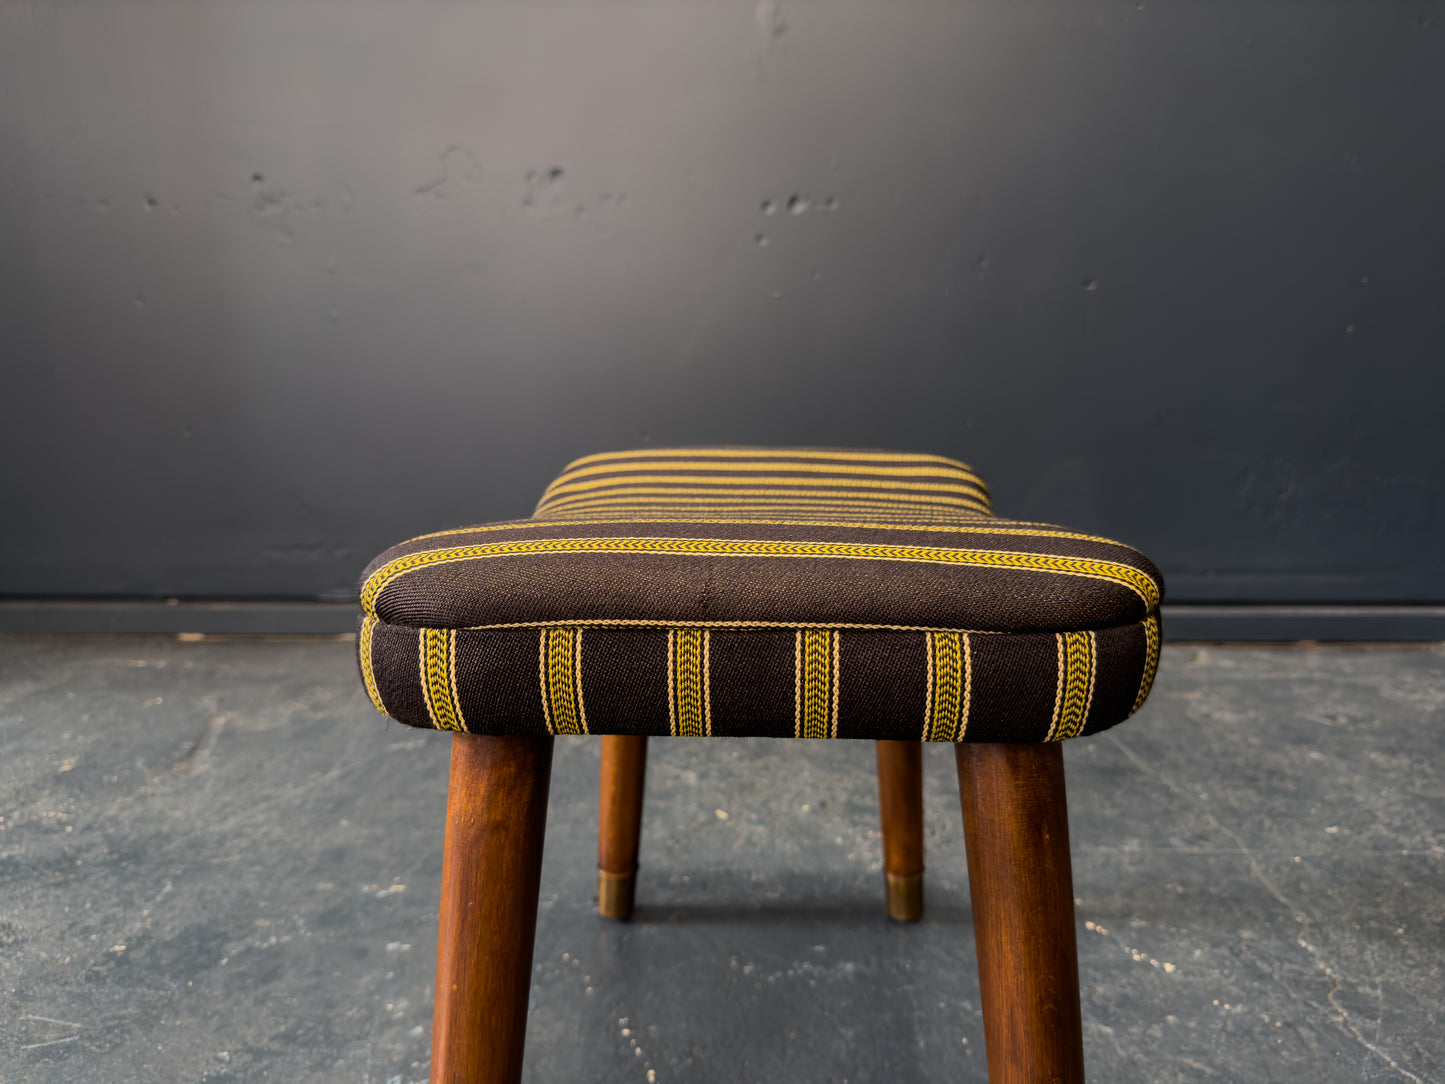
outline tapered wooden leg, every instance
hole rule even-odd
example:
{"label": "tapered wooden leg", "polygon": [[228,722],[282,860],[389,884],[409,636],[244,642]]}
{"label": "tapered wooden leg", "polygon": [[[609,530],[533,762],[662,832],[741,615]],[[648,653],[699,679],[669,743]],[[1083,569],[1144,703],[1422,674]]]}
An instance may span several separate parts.
{"label": "tapered wooden leg", "polygon": [[888,915],[896,921],[916,922],[922,915],[924,862],[922,779],[922,743],[918,741],[881,740],[876,742],[879,791]]}
{"label": "tapered wooden leg", "polygon": [[629,919],[633,909],[643,801],[647,744],[646,736],[611,735],[601,738],[598,867],[598,911],[602,916],[617,919]]}
{"label": "tapered wooden leg", "polygon": [[960,744],[956,747],[982,997],[990,1084],[1079,1083],[1084,1075],[1074,912],[1062,752],[1059,745],[1051,744]]}
{"label": "tapered wooden leg", "polygon": [[551,737],[490,736],[458,734],[453,738],[442,888],[431,1066],[431,1084],[517,1084],[521,1074],[553,742]]}

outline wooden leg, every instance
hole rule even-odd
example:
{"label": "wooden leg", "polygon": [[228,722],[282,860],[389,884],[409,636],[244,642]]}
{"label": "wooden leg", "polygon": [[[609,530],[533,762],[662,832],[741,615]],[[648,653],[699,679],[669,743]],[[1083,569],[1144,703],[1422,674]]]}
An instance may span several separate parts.
{"label": "wooden leg", "polygon": [[553,742],[551,737],[492,736],[457,734],[453,738],[442,888],[431,1066],[431,1084],[517,1084],[521,1074]]}
{"label": "wooden leg", "polygon": [[888,914],[894,921],[916,922],[922,915],[924,866],[922,785],[922,741],[881,740],[876,742],[878,776]]}
{"label": "wooden leg", "polygon": [[960,744],[956,747],[982,997],[990,1084],[1080,1083],[1084,1078],[1077,958],[1062,751],[1057,744]]}
{"label": "wooden leg", "polygon": [[624,920],[630,917],[633,907],[643,801],[647,744],[646,736],[612,735],[601,738],[598,868],[598,912],[605,917]]}

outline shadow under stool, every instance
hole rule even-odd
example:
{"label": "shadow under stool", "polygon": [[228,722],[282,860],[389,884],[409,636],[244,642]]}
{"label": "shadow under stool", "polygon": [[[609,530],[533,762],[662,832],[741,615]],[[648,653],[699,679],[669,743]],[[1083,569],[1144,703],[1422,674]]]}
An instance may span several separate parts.
{"label": "shadow under stool", "polygon": [[1082,1081],[1084,1070],[1062,740],[1098,732],[1129,717],[1147,697],[1158,661],[1161,575],[1145,557],[1120,543],[1052,526],[994,518],[985,485],[965,464],[933,455],[827,449],[713,448],[646,449],[578,459],[547,489],[532,518],[424,535],[382,553],[363,573],[358,643],[362,677],[375,707],[407,725],[453,731],[430,1080],[498,1084],[520,1081],[554,734],[601,736],[598,904],[602,916],[625,920],[632,912],[649,736],[761,736],[875,741],[888,915],[914,922],[923,914],[922,740],[955,743],[991,1082]]}

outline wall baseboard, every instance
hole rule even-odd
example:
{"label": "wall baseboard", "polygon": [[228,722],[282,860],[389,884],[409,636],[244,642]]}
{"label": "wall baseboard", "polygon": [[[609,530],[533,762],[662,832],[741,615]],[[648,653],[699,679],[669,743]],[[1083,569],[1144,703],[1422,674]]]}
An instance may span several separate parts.
{"label": "wall baseboard", "polygon": [[[278,602],[250,601],[145,601],[0,599],[0,633],[85,634],[329,635],[354,633],[358,607],[353,603],[300,601]],[[1177,603],[1163,606],[1164,637],[1171,641],[1445,641],[1445,605],[1237,605]]]}
{"label": "wall baseboard", "polygon": [[355,633],[358,604],[306,601],[190,601],[32,600],[0,599],[0,633],[33,633],[261,635],[334,635]]}
{"label": "wall baseboard", "polygon": [[1388,605],[1295,604],[1285,605],[1235,604],[1231,605],[1178,603],[1161,606],[1165,641],[1426,641],[1445,640],[1445,606],[1412,604]]}

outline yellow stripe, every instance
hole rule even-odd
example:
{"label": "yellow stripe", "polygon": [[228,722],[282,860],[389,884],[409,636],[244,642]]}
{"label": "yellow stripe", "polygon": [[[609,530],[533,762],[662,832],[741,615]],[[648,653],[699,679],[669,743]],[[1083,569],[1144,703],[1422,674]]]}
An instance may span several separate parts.
{"label": "yellow stripe", "polygon": [[420,666],[424,699],[433,724],[438,730],[465,731],[466,727],[455,696],[455,630],[437,629],[421,629],[419,636]]}
{"label": "yellow stripe", "polygon": [[930,652],[930,691],[929,724],[925,737],[927,741],[954,742],[960,740],[966,721],[967,707],[964,690],[967,684],[968,653],[967,636],[958,633],[947,632],[933,634],[928,637]]}
{"label": "yellow stripe", "polygon": [[382,700],[376,680],[372,655],[374,630],[380,622],[374,617],[368,615],[364,617],[359,638],[358,651],[365,687],[371,701],[380,713],[388,714]]}
{"label": "yellow stripe", "polygon": [[1130,716],[1138,711],[1149,694],[1155,677],[1160,651],[1159,619],[1157,613],[1149,616],[1144,623],[1144,631],[1146,638],[1146,657],[1140,685],[1134,704],[1130,712]]}
{"label": "yellow stripe", "polygon": [[637,449],[588,455],[572,461],[563,471],[565,475],[586,464],[625,459],[668,459],[705,456],[710,459],[744,460],[749,459],[776,459],[780,458],[891,463],[933,463],[942,464],[972,474],[972,468],[960,461],[932,454],[777,448],[705,448]]}
{"label": "yellow stripe", "polygon": [[1120,584],[1135,592],[1152,611],[1158,604],[1158,588],[1150,577],[1138,569],[1114,562],[1020,552],[874,544],[678,538],[565,538],[500,542],[419,552],[392,561],[372,575],[362,590],[361,602],[365,611],[374,615],[377,599],[388,584],[398,577],[419,568],[461,561],[536,554],[591,553],[683,554],[696,556],[783,557],[878,560],[992,568],[1006,568],[1099,579]]}
{"label": "yellow stripe", "polygon": [[1063,634],[1066,675],[1064,679],[1064,690],[1056,725],[1050,740],[1061,741],[1077,736],[1085,724],[1092,700],[1094,669],[1094,638],[1092,632],[1072,632]]}
{"label": "yellow stripe", "polygon": [[795,632],[795,729],[794,734],[795,738],[802,738],[802,729],[801,725],[802,713],[803,640],[804,630],[800,629]]}
{"label": "yellow stripe", "polygon": [[580,629],[563,627],[549,629],[546,634],[546,675],[552,732],[558,734],[581,734],[586,732],[581,700],[580,676],[577,672]]}
{"label": "yellow stripe", "polygon": [[[734,461],[722,464],[715,460],[699,459],[668,462],[664,466],[656,465],[606,463],[575,469],[569,468],[548,487],[547,494],[560,484],[571,479],[650,469],[664,469],[677,472],[690,471],[804,473],[835,474],[859,474],[876,477],[934,477],[960,473],[955,469],[940,465],[900,466],[872,466],[861,463],[834,463],[794,462],[781,457],[773,460],[753,462]],[[971,471],[963,473],[972,485],[982,488],[982,480]]]}
{"label": "yellow stripe", "polygon": [[[742,480],[732,476],[707,477],[694,474],[679,475],[657,474],[628,474],[572,483],[554,482],[544,494],[542,504],[552,505],[558,495],[600,491],[627,491],[639,486],[684,485],[706,487],[691,492],[746,493],[754,492],[743,487]],[[893,493],[905,491],[978,494],[978,485],[959,482],[933,483],[905,482],[853,477],[815,480],[787,476],[788,472],[777,470],[772,472],[783,476],[767,488],[774,489],[779,485],[802,487],[802,491],[839,492],[854,490],[883,490]],[[769,479],[749,478],[746,485],[768,485]],[[690,492],[678,488],[676,492]]]}
{"label": "yellow stripe", "polygon": [[800,738],[821,739],[829,737],[833,715],[833,649],[836,633],[825,630],[799,630],[796,666],[800,669],[794,681],[797,687],[795,733]]}
{"label": "yellow stripe", "polygon": [[704,662],[707,634],[704,630],[680,628],[669,633],[674,645],[673,653],[672,682],[674,687],[673,734],[681,736],[705,736],[708,730],[706,704],[705,669]]}

